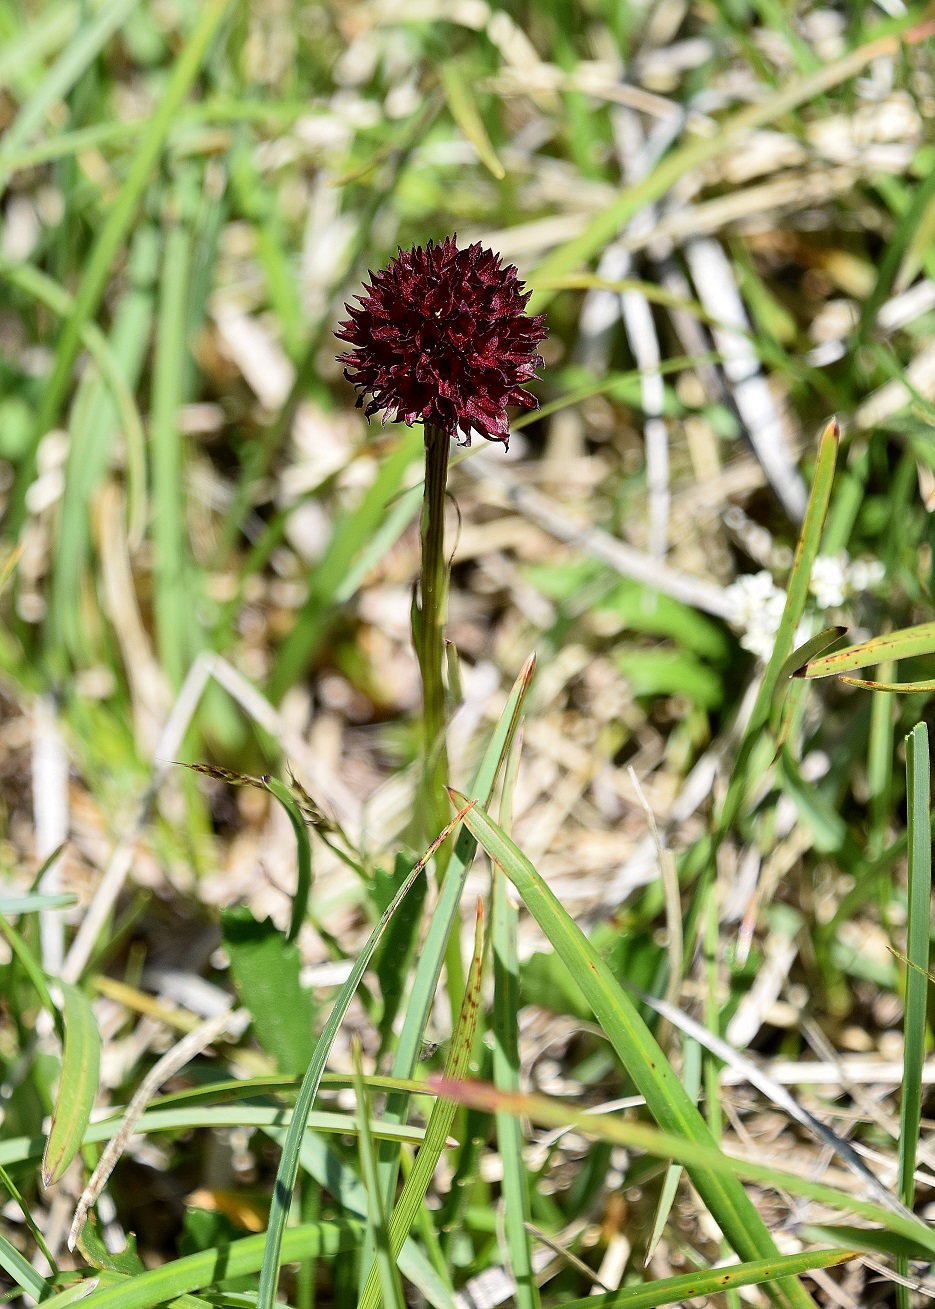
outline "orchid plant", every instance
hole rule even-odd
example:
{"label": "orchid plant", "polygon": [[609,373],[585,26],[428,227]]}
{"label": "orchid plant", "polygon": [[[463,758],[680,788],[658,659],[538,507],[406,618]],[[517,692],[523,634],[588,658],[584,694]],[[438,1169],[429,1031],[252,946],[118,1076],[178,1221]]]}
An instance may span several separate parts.
{"label": "orchid plant", "polygon": [[499,255],[477,243],[461,249],[453,236],[399,253],[383,270],[370,274],[369,284],[335,334],[353,348],[338,356],[368,418],[382,411],[384,420],[424,425],[426,467],[421,529],[421,567],[418,602],[413,608],[413,638],[422,678],[423,706],[422,758],[424,834],[431,837],[447,823],[446,703],[443,675],[447,581],[444,518],[451,441],[469,447],[473,434],[509,446],[508,406],[536,409],[539,401],[525,388],[543,362],[537,348],[547,334],[544,317],[524,312],[531,293],[525,290],[513,265],[504,266]]}

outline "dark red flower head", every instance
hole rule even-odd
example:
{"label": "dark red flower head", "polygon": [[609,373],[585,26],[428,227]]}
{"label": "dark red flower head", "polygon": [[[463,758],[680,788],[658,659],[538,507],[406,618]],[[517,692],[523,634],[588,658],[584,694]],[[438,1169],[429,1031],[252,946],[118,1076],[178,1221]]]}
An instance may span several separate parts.
{"label": "dark red flower head", "polygon": [[342,323],[335,335],[355,348],[337,357],[358,392],[357,406],[369,396],[365,411],[368,418],[382,410],[396,421],[433,425],[469,445],[472,427],[489,439],[509,443],[507,405],[536,408],[538,400],[523,388],[543,365],[536,346],[547,335],[543,316],[529,316],[523,311],[531,293],[523,291],[515,266],[501,267],[501,256],[476,244],[459,250],[454,236],[441,243],[399,252],[382,271],[371,273],[365,296],[357,298],[360,308],[346,305],[351,319]]}

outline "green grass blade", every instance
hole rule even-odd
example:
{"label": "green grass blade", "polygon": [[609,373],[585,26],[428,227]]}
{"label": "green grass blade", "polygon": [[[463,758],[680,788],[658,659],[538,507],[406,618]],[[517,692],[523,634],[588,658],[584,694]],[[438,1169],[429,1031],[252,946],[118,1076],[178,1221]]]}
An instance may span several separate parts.
{"label": "green grass blade", "polygon": [[[100,1288],[84,1298],[82,1305],[89,1309],[150,1309],[174,1298],[231,1278],[247,1276],[259,1269],[263,1258],[266,1238],[260,1234],[173,1261],[113,1285]],[[362,1230],[360,1223],[344,1220],[298,1225],[285,1233],[282,1244],[283,1260],[291,1261],[313,1257],[332,1257],[359,1244]],[[63,1309],[74,1297],[70,1289],[43,1302],[50,1309]]]}
{"label": "green grass blade", "polygon": [[776,741],[776,756],[782,752],[798,719],[805,686],[799,679],[788,684],[802,663],[823,651],[845,634],[846,628],[837,625],[823,630],[805,642],[787,657],[780,671],[773,694],[773,703],[771,712],[770,729]]}
{"label": "green grass blade", "polygon": [[35,144],[4,155],[5,165],[11,177],[21,170],[74,155],[86,149],[129,141],[143,131],[149,119],[141,117],[132,120],[96,124],[69,132],[62,132],[50,138],[39,140]]}
{"label": "green grass blade", "polygon": [[[431,1079],[435,1091],[467,1105],[493,1113],[503,1111],[526,1117],[543,1126],[574,1129],[591,1138],[639,1150],[655,1158],[676,1160],[695,1173],[705,1170],[714,1175],[744,1179],[807,1198],[843,1212],[859,1216],[883,1228],[879,1250],[890,1251],[892,1233],[906,1239],[928,1252],[935,1252],[935,1232],[924,1222],[835,1188],[772,1166],[729,1156],[710,1143],[704,1144],[617,1116],[576,1110],[564,1102],[537,1095],[503,1093],[488,1084],[473,1082],[450,1083],[439,1077]],[[867,1228],[867,1241],[875,1239],[878,1233]]]}
{"label": "green grass blade", "polygon": [[[154,1098],[150,1103],[150,1109],[198,1103],[219,1104],[230,1098],[266,1094],[296,1094],[301,1086],[301,1077],[286,1075],[273,1075],[230,1079],[214,1082],[207,1086],[197,1086]],[[403,1081],[381,1075],[372,1075],[364,1078],[371,1091],[402,1090],[417,1094],[431,1094],[425,1082],[413,1080]],[[350,1076],[333,1073],[324,1073],[321,1085],[337,1089],[352,1087]]]}
{"label": "green grass blade", "polygon": [[[81,331],[81,341],[96,364],[101,378],[110,393],[113,404],[121,422],[126,444],[130,534],[131,542],[141,539],[146,496],[145,435],[143,424],[132,389],[127,382],[121,361],[108,339],[95,323],[86,322]],[[0,276],[50,309],[59,316],[67,319],[74,311],[74,298],[53,279],[31,265],[25,264],[10,264],[0,260]]]}
{"label": "green grass blade", "polygon": [[818,1223],[803,1223],[798,1230],[802,1240],[828,1242],[839,1248],[872,1253],[885,1253],[893,1256],[904,1255],[908,1258],[931,1261],[927,1250],[905,1236],[878,1230],[868,1232],[867,1228],[844,1224]]}
{"label": "green grass blade", "polygon": [[[35,912],[69,908],[77,903],[77,897],[71,893],[48,895],[36,893],[24,895],[0,896],[0,916],[15,916]],[[61,846],[56,852],[56,856],[60,852]]]}
{"label": "green grass blade", "polygon": [[0,88],[5,88],[18,83],[24,69],[29,69],[57,51],[69,40],[78,22],[78,3],[67,3],[53,7],[47,7],[43,13],[34,12],[29,15],[28,24],[25,13],[21,14],[22,27],[19,35],[7,37],[0,55]]}
{"label": "green grass blade", "polygon": [[[893,749],[895,732],[893,703],[888,695],[878,690],[872,696],[870,728],[868,741],[866,766],[869,797],[870,823],[867,846],[869,857],[878,857],[883,850],[890,810],[894,767]],[[877,671],[879,678],[884,684],[891,679],[895,671],[894,665],[888,663],[880,666]]]}
{"label": "green grass blade", "polygon": [[896,223],[895,229],[886,244],[878,264],[875,284],[863,304],[859,321],[851,342],[851,348],[855,350],[866,344],[874,328],[879,311],[892,290],[905,252],[914,235],[918,232],[935,192],[935,168],[931,168],[918,184],[911,201]]}
{"label": "green grass blade", "polygon": [[[135,1130],[138,1134],[185,1131],[200,1128],[258,1127],[264,1130],[289,1127],[294,1117],[293,1109],[284,1107],[241,1105],[151,1109],[140,1118]],[[45,1145],[43,1137],[18,1136],[0,1140],[0,1167],[11,1166],[42,1155]],[[324,1111],[310,1111],[307,1120],[308,1130],[324,1134],[356,1135],[358,1128],[353,1115]],[[425,1138],[423,1128],[401,1124],[386,1123],[382,1121],[373,1124],[371,1130],[378,1139],[419,1147]],[[83,1134],[82,1146],[110,1140],[120,1126],[120,1117],[109,1117],[88,1125]]]}
{"label": "green grass blade", "polygon": [[[360,1040],[355,1036],[352,1045],[352,1052],[360,1129],[359,1148],[362,1175],[368,1198],[368,1211],[370,1215],[375,1247],[375,1261],[371,1270],[374,1287],[370,1297],[370,1304],[377,1305],[381,1292],[385,1309],[404,1309],[404,1302],[395,1264],[379,1182],[377,1160],[373,1139],[368,1129],[369,1106],[362,1073]],[[367,1303],[366,1292],[359,1304]]]}
{"label": "green grass blade", "polygon": [[[43,1007],[54,1019],[60,1040],[64,1041],[64,1028],[59,1010],[53,1002],[49,991],[46,977],[41,965],[24,939],[6,920],[5,911],[0,911],[0,929],[10,946],[14,956],[26,973],[36,992]],[[28,904],[34,900],[45,900],[46,896],[22,897],[23,902]],[[32,912],[44,906],[38,904],[31,908],[20,912]]]}
{"label": "green grass blade", "polygon": [[47,1289],[46,1281],[21,1253],[0,1233],[0,1266],[22,1290],[39,1302],[45,1297]]}
{"label": "green grass blade", "polygon": [[857,1257],[852,1250],[824,1249],[765,1260],[748,1262],[726,1267],[712,1268],[654,1281],[644,1286],[626,1288],[612,1293],[593,1295],[585,1299],[566,1301],[562,1309],[653,1309],[746,1286],[763,1285],[780,1278],[793,1276],[813,1269],[833,1267]]}
{"label": "green grass blade", "polygon": [[[457,918],[463,886],[476,850],[476,838],[466,829],[459,833],[418,962],[392,1069],[393,1075],[400,1078],[410,1078],[417,1065],[425,1030],[434,1000],[449,935]],[[471,788],[472,799],[483,805],[488,803],[519,724],[523,706],[535,669],[535,658],[531,657],[520,672],[487,747]],[[381,1179],[386,1197],[395,1192],[399,1152],[383,1151],[381,1163]],[[384,1117],[391,1121],[405,1121],[409,1096],[400,1094],[388,1096]]]}
{"label": "green grass blade", "polygon": [[5,1169],[0,1166],[0,1180],[11,1197],[19,1207],[24,1221],[39,1249],[46,1259],[51,1270],[51,1276],[57,1280],[59,1276],[59,1271],[56,1259],[48,1245],[44,1235],[38,1226],[32,1214],[29,1201],[24,1198]]}
{"label": "green grass blade", "polygon": [[[931,912],[932,846],[930,761],[928,731],[925,723],[918,723],[906,738],[907,827],[908,833],[908,890],[907,963],[905,1001],[903,1070],[898,1147],[898,1195],[908,1208],[913,1209],[915,1194],[915,1167],[920,1128],[923,1090],[922,1079],[928,1023],[927,1012]],[[905,1286],[897,1285],[897,1301],[902,1309],[909,1309],[910,1293]],[[896,1270],[905,1278],[909,1273],[909,1261],[900,1255]]]}
{"label": "green grass blade", "polygon": [[302,1083],[296,1102],[293,1117],[284,1143],[273,1195],[257,1300],[258,1309],[272,1309],[279,1277],[285,1227],[299,1165],[299,1154],[305,1131],[305,1120],[312,1106],[332,1044],[383,933],[407,893],[434,852],[458,825],[469,810],[467,805],[435,840],[413,869],[374,929],[356,961],[351,974],[339,994],[316,1046],[314,1055]]}
{"label": "green grass blade", "polygon": [[[366,1192],[361,1181],[332,1149],[313,1133],[306,1133],[301,1152],[301,1166],[305,1172],[332,1195],[344,1210],[365,1219],[368,1213],[368,1204]],[[419,1246],[411,1239],[405,1242],[397,1261],[400,1271],[424,1296],[435,1309],[456,1309],[449,1280],[436,1269]]]}
{"label": "green grass blade", "polygon": [[[667,1167],[643,1261],[643,1268],[648,1266],[665,1229],[683,1172],[681,1164],[672,1163]],[[698,1042],[682,1036],[682,1080],[688,1094],[696,1099],[700,1090],[702,1070],[702,1049]]]}
{"label": "green grass blade", "polygon": [[[809,679],[837,675],[881,662],[932,654],[935,650],[935,622],[929,622],[878,636],[838,652],[808,662],[795,674]],[[889,684],[889,689],[912,688],[912,683]],[[875,688],[884,689],[883,684],[871,683]]]}
{"label": "green grass blade", "polygon": [[[708,1148],[715,1148],[706,1124],[634,1006],[605,963],[521,851],[484,812],[475,809],[465,816],[466,824],[494,862],[499,864],[518,890],[520,896],[576,982],[656,1121],[665,1132],[679,1135]],[[772,1258],[779,1254],[753,1203],[736,1179],[689,1166],[690,1178],[729,1242],[742,1259]],[[796,1281],[780,1284],[785,1304],[811,1304],[811,1299]],[[461,798],[453,791],[452,796],[460,808]]]}
{"label": "green grass blade", "polygon": [[295,834],[297,843],[297,883],[295,891],[289,928],[286,937],[287,944],[294,942],[305,919],[312,883],[312,868],[311,845],[307,824],[294,797],[285,785],[276,779],[267,778],[264,786],[279,802],[286,812]]}
{"label": "green grass blade", "polygon": [[909,682],[887,683],[874,680],[848,677],[842,677],[842,683],[882,694],[909,694],[913,693],[928,694],[935,690],[935,680],[924,680],[916,682]]}
{"label": "green grass blade", "polygon": [[783,697],[789,690],[786,684],[800,668],[815,656],[820,654],[845,634],[847,629],[842,626],[832,626],[821,631],[796,648],[784,661],[777,677],[773,696],[772,717],[771,727],[775,734],[778,729]]}
{"label": "green grass blade", "polygon": [[[680,178],[727,153],[735,143],[854,76],[872,60],[884,54],[896,54],[900,41],[894,36],[887,36],[857,48],[811,75],[796,81],[760,102],[731,116],[712,138],[691,141],[670,153],[640,182],[626,188],[614,202],[592,219],[583,233],[548,256],[530,275],[530,280],[560,277],[573,272],[600,252],[635,214],[667,193]],[[529,312],[540,312],[553,298],[555,292],[542,291],[534,293],[529,305]],[[908,15],[894,30],[908,29],[917,18]]]}
{"label": "green grass blade", "polygon": [[389,507],[383,520],[368,537],[362,549],[335,589],[334,600],[339,604],[344,603],[354,595],[369,572],[385,555],[419,513],[423,496],[422,484],[420,483],[399,496]]}
{"label": "green grass blade", "polygon": [[5,189],[10,173],[7,157],[28,143],[32,135],[41,128],[50,109],[65,97],[138,4],[140,0],[112,0],[89,21],[84,21],[29,99],[21,107],[14,122],[6,129],[0,149],[0,194]]}
{"label": "green grass blade", "polygon": [[48,1187],[60,1180],[82,1144],[98,1088],[101,1052],[101,1033],[90,1002],[80,990],[68,983],[60,980],[65,1035],[60,1083],[41,1170],[43,1186]]}
{"label": "green grass blade", "polygon": [[[493,864],[492,931],[494,995],[493,1004],[493,1082],[500,1090],[520,1091],[518,1031],[519,993],[519,966],[517,948],[518,912],[509,897],[507,880],[499,865]],[[523,1156],[522,1130],[519,1120],[509,1114],[498,1114],[495,1121],[499,1154],[502,1162],[502,1188],[505,1236],[510,1267],[516,1286],[515,1296],[517,1309],[539,1309],[540,1299],[532,1262],[531,1246],[527,1224],[531,1219],[527,1173]],[[507,832],[511,824],[512,799],[521,753],[521,728],[515,738],[505,771],[500,810],[501,824]]]}
{"label": "green grass blade", "polygon": [[803,616],[808,598],[811,571],[819,550],[831,494],[840,437],[837,421],[833,419],[825,428],[820,439],[815,471],[787,585],[787,597],[776,638],[740,748],[717,825],[718,836],[723,836],[735,819],[749,781],[747,774],[751,758],[772,715],[779,711],[774,699],[779,681],[792,650],[796,630]]}
{"label": "green grass blade", "polygon": [[40,439],[56,424],[70,385],[72,370],[80,348],[83,325],[95,317],[117,257],[131,227],[177,111],[198,74],[210,44],[231,0],[205,0],[188,40],[174,64],[163,93],[126,176],[85,265],[75,297],[74,311],[65,323],[57,345],[53,367],[38,406],[30,447],[20,462],[9,505],[9,530],[15,535],[22,525],[25,509],[24,496],[35,475],[35,455]]}
{"label": "green grass blade", "polygon": [[[115,437],[121,425],[126,439],[127,465],[128,543],[131,547],[143,539],[148,509],[145,434],[138,413],[131,414],[125,400],[120,400],[106,374],[103,360],[98,360],[99,377],[84,375],[78,385],[69,416],[69,446],[62,503],[54,555],[51,604],[47,622],[55,642],[64,643],[73,656],[83,656],[86,638],[80,603],[83,573],[88,559],[91,539],[90,507],[97,490],[106,475]],[[108,340],[120,378],[131,401],[149,349],[155,302],[155,284],[158,271],[160,236],[152,225],[144,224],[135,232],[127,260],[126,277],[128,284],[115,310]]]}
{"label": "green grass blade", "polygon": [[298,616],[295,626],[280,648],[269,684],[269,696],[277,702],[303,671],[318,649],[339,590],[361,549],[361,543],[367,541],[383,519],[388,505],[397,494],[406,471],[418,456],[422,441],[421,428],[414,433],[406,431],[393,451],[382,458],[376,478],[357,506],[338,519],[325,552],[310,577],[309,593]]}
{"label": "green grass blade", "polygon": [[153,374],[151,448],[153,493],[154,607],[159,658],[173,688],[180,688],[189,660],[192,613],[186,590],[186,531],[184,517],[185,493],[182,460],[182,444],[177,417],[183,395],[183,380],[187,350],[186,311],[191,259],[191,240],[186,223],[179,221],[170,229],[165,242]]}
{"label": "green grass blade", "polygon": [[486,129],[470,87],[471,74],[463,63],[453,60],[440,63],[439,74],[451,115],[465,137],[472,145],[481,161],[495,178],[501,181],[505,176],[505,170],[497,155]]}
{"label": "green grass blade", "polygon": [[[639,384],[642,374],[637,370],[617,372],[573,390],[543,405],[538,409],[522,414],[511,423],[511,430],[516,431],[590,398],[610,392],[631,383]],[[661,361],[656,371],[662,376],[682,372],[686,369],[709,363],[713,364],[723,362],[721,353],[712,352],[704,355],[681,356]],[[460,458],[469,457],[472,451],[482,447],[473,447],[461,453]],[[639,402],[634,394],[632,403],[638,406]]]}
{"label": "green grass blade", "polygon": [[[456,1114],[456,1106],[452,1101],[437,1099],[426,1127],[425,1139],[392,1212],[389,1227],[389,1252],[392,1259],[396,1259],[423,1203],[440,1156],[445,1147]],[[476,1031],[479,1011],[483,952],[483,903],[478,900],[474,950],[457,1025],[452,1037],[444,1075],[458,1081],[467,1074]],[[379,1259],[379,1238],[375,1232],[376,1257],[370,1269],[357,1309],[377,1309],[382,1278],[378,1277]]]}

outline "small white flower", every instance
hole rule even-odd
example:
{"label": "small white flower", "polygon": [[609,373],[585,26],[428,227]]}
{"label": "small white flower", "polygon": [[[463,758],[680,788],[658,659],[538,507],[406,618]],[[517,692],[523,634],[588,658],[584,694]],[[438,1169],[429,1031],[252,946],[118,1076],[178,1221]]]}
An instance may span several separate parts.
{"label": "small white flower", "polygon": [[814,561],[810,578],[809,587],[820,609],[839,607],[844,603],[848,593],[848,577],[849,557],[844,550],[833,556],[817,556]]}
{"label": "small white flower", "polygon": [[741,631],[740,644],[765,662],[772,652],[786,600],[786,593],[776,586],[769,572],[765,571],[741,576],[727,589],[732,609],[732,622]]}
{"label": "small white flower", "polygon": [[877,560],[862,560],[855,560],[850,564],[848,572],[848,581],[851,592],[856,594],[875,589],[881,584],[885,577],[885,565]]}

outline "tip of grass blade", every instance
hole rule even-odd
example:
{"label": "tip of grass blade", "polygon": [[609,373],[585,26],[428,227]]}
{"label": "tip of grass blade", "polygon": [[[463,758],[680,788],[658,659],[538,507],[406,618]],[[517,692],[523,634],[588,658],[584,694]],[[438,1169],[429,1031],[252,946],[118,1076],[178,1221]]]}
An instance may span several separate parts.
{"label": "tip of grass blade", "polygon": [[818,654],[822,653],[847,633],[847,627],[843,625],[834,625],[823,630],[792,653],[780,673],[779,682],[788,678],[806,679],[808,666]]}

